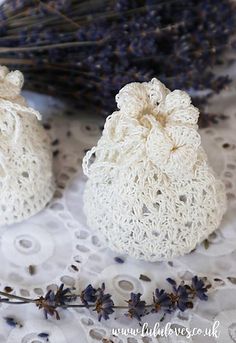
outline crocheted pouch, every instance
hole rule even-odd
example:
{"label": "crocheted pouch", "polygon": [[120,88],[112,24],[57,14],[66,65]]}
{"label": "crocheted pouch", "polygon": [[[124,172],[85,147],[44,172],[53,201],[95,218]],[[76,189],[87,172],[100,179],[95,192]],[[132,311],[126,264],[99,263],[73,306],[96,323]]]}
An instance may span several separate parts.
{"label": "crocheted pouch", "polygon": [[197,124],[199,113],[198,109],[194,107],[188,94],[179,90],[170,91],[157,78],[148,83],[132,83],[125,86],[116,97],[117,105],[119,110],[107,118],[102,136],[97,145],[86,154],[83,161],[83,169],[88,178],[84,194],[84,207],[89,226],[100,230],[111,248],[121,253],[126,253],[136,258],[153,261],[167,259],[188,253],[218,227],[226,208],[226,197],[223,183],[217,178],[207,161],[207,157],[202,147]]}
{"label": "crocheted pouch", "polygon": [[27,218],[41,210],[52,197],[54,190],[54,181],[52,171],[52,155],[49,142],[49,138],[39,122],[41,118],[40,114],[32,108],[28,107],[24,98],[19,95],[24,81],[23,76],[19,71],[9,72],[6,67],[0,67],[0,189],[1,193],[0,200],[0,225],[9,224],[20,221]]}

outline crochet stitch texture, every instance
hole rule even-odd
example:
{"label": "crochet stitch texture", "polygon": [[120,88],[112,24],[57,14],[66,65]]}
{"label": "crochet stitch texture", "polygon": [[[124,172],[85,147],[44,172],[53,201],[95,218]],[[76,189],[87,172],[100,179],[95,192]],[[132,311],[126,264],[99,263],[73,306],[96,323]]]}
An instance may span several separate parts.
{"label": "crochet stitch texture", "polygon": [[0,66],[0,193],[0,225],[10,224],[21,221],[31,216],[41,210],[52,197],[54,190],[54,180],[52,172],[52,155],[48,136],[39,122],[41,118],[40,113],[27,106],[25,99],[20,94],[24,79],[22,73],[18,71],[10,72],[6,67]]}
{"label": "crochet stitch texture", "polygon": [[197,124],[199,112],[191,103],[191,98],[187,93],[180,90],[169,91],[158,79],[153,79],[149,82],[128,84],[120,90],[116,97],[117,106],[119,110],[107,118],[102,135],[96,146],[89,150],[83,160],[83,169],[88,178],[84,194],[84,208],[89,226],[101,231],[109,246],[120,253],[125,253],[136,258],[152,261],[169,259],[188,253],[195,248],[197,244],[207,238],[219,225],[226,210],[226,197],[223,183],[217,178],[207,161],[207,157],[201,145],[201,138],[197,130]]}

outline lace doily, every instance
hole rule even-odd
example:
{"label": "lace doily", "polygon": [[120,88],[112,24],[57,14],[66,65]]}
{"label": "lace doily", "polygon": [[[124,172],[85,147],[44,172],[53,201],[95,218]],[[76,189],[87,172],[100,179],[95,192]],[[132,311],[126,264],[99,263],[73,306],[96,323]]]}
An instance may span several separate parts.
{"label": "lace doily", "polygon": [[0,202],[0,225],[9,224],[21,221],[33,215],[41,210],[52,197],[54,190],[54,181],[52,173],[52,156],[50,146],[49,139],[45,131],[38,122],[41,118],[40,113],[29,107],[28,107],[23,97],[19,96],[23,82],[23,76],[19,71],[9,72],[6,67],[0,67],[0,189],[1,193]]}
{"label": "lace doily", "polygon": [[[124,299],[128,299],[131,291],[142,293],[146,301],[150,301],[154,287],[166,287],[165,277],[188,280],[194,275],[207,276],[213,286],[207,302],[201,302],[192,310],[183,314],[178,312],[166,319],[175,325],[191,328],[198,327],[206,328],[211,326],[215,319],[220,319],[220,339],[196,337],[189,339],[182,337],[157,338],[141,337],[132,335],[116,337],[112,336],[112,328],[117,327],[131,328],[139,327],[138,322],[129,320],[121,315],[112,316],[111,320],[98,323],[95,312],[84,309],[60,311],[61,321],[52,319],[45,321],[41,312],[30,305],[12,305],[2,304],[0,308],[0,343],[21,343],[46,342],[37,335],[42,332],[49,333],[49,343],[103,343],[110,340],[115,343],[167,343],[171,342],[202,343],[235,343],[236,275],[236,230],[236,140],[235,86],[214,100],[213,110],[229,115],[228,120],[210,128],[200,130],[203,146],[207,153],[211,165],[225,185],[228,201],[228,209],[219,228],[208,238],[209,244],[208,250],[200,244],[193,253],[169,261],[152,263],[133,259],[113,252],[100,241],[100,233],[87,227],[83,209],[82,198],[86,179],[81,168],[82,160],[86,151],[96,144],[103,128],[103,122],[90,114],[81,113],[77,116],[64,117],[59,114],[77,114],[76,108],[66,106],[60,102],[48,97],[43,97],[30,93],[25,93],[26,98],[30,100],[30,105],[39,110],[43,115],[47,131],[50,135],[54,156],[53,162],[57,181],[57,187],[54,199],[43,211],[20,224],[0,228],[0,253],[1,259],[0,278],[1,290],[7,286],[12,287],[15,293],[27,296],[37,297],[45,292],[48,286],[52,288],[61,282],[70,287],[76,286],[80,291],[90,282],[96,287],[104,280],[108,292],[115,294],[114,301],[118,304],[124,304]],[[9,327],[3,319],[8,316],[14,317],[23,327]],[[149,316],[145,318],[151,328],[160,318]],[[140,280],[140,274],[146,275],[152,280],[148,282]],[[119,264],[113,259],[118,256],[124,260],[124,264]],[[32,274],[30,266],[34,266]]]}
{"label": "lace doily", "polygon": [[88,178],[85,190],[84,203],[89,226],[100,230],[105,237],[109,246],[120,253],[126,253],[133,257],[150,261],[169,259],[192,251],[198,243],[203,240],[218,227],[226,208],[226,200],[224,186],[215,176],[208,164],[206,155],[200,144],[201,140],[197,129],[198,111],[191,103],[191,99],[187,93],[177,90],[171,92],[158,80],[154,79],[148,83],[132,83],[125,86],[116,97],[118,107],[120,111],[115,112],[107,119],[102,136],[98,142],[97,146],[88,151],[83,161],[83,169]]}

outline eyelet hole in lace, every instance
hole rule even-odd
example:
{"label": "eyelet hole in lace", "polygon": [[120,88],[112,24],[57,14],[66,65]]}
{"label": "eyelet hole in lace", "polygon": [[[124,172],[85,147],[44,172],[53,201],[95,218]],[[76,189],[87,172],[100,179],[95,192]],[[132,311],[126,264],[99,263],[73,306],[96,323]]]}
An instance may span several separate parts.
{"label": "eyelet hole in lace", "polygon": [[92,339],[99,341],[101,341],[106,334],[107,333],[103,330],[99,329],[94,329],[90,330],[89,334]]}
{"label": "eyelet hole in lace", "polygon": [[118,283],[119,287],[123,290],[128,291],[132,291],[134,288],[133,284],[129,281],[125,280],[120,280]]}
{"label": "eyelet hole in lace", "polygon": [[25,239],[21,239],[19,242],[19,243],[23,248],[27,249],[31,247],[32,247],[32,242],[29,240]]}

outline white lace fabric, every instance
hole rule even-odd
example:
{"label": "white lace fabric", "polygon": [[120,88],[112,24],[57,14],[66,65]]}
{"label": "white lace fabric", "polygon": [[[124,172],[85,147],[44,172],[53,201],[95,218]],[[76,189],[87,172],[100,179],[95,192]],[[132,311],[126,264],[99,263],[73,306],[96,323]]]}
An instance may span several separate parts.
{"label": "white lace fabric", "polygon": [[52,197],[54,190],[54,180],[52,172],[52,155],[49,141],[49,137],[39,122],[41,116],[39,112],[27,106],[25,99],[19,95],[23,84],[23,76],[19,71],[10,72],[4,67],[0,67],[0,189],[1,193],[0,200],[0,225],[10,224],[24,220],[40,211],[49,201]]}
{"label": "white lace fabric", "polygon": [[209,165],[206,154],[201,146],[201,139],[197,129],[197,123],[199,112],[192,104],[188,94],[179,90],[171,92],[158,80],[154,79],[148,83],[132,83],[125,86],[116,97],[117,104],[119,111],[115,112],[107,119],[102,136],[95,147],[88,151],[83,161],[84,172],[88,177],[84,197],[84,207],[89,226],[100,230],[109,246],[120,253],[126,253],[133,257],[150,261],[169,259],[188,253],[194,249],[196,245],[208,237],[214,230],[218,228],[226,208],[226,199],[224,185],[217,177]]}
{"label": "white lace fabric", "polygon": [[[75,287],[79,293],[89,283],[98,288],[105,281],[107,292],[111,294],[115,304],[126,306],[131,292],[142,293],[142,299],[151,302],[153,291],[156,287],[170,290],[166,281],[167,277],[188,282],[195,275],[207,277],[212,286],[209,292],[209,300],[205,302],[197,301],[193,309],[183,313],[179,311],[167,316],[165,321],[160,323],[162,327],[169,321],[174,326],[189,328],[210,328],[215,320],[220,319],[221,340],[199,336],[187,339],[185,336],[164,338],[142,337],[133,335],[114,337],[111,328],[140,328],[138,322],[123,316],[121,311],[112,315],[109,321],[98,322],[96,312],[86,309],[78,309],[60,310],[61,321],[51,318],[46,321],[42,312],[32,305],[15,305],[3,304],[0,308],[0,343],[31,343],[35,342],[46,343],[38,334],[46,331],[50,343],[106,343],[110,341],[116,343],[175,343],[179,342],[190,343],[236,343],[236,247],[236,210],[236,146],[235,85],[216,98],[211,111],[228,115],[229,119],[199,131],[211,165],[225,185],[228,202],[228,209],[219,228],[208,237],[209,247],[198,245],[194,251],[171,261],[155,262],[141,261],[113,251],[101,239],[101,232],[88,228],[83,211],[83,193],[86,179],[81,168],[82,160],[86,151],[97,144],[103,125],[101,118],[85,113],[78,114],[78,109],[71,106],[68,108],[59,101],[50,97],[43,97],[38,94],[26,93],[25,95],[31,106],[40,110],[51,129],[48,130],[52,141],[58,143],[52,145],[55,155],[53,161],[57,187],[54,198],[44,210],[23,222],[0,228],[0,258],[1,262],[0,275],[1,290],[8,286],[12,288],[14,294],[35,298],[46,293],[49,287],[53,289],[62,282],[68,287]],[[150,315],[144,318],[151,328],[162,316]],[[21,323],[22,327],[9,327],[4,320],[8,316]],[[140,280],[140,274],[148,276],[151,281]],[[34,276],[29,273],[29,265],[34,266]],[[116,263],[115,257],[122,259],[125,263]],[[76,114],[68,119],[68,111]]]}

